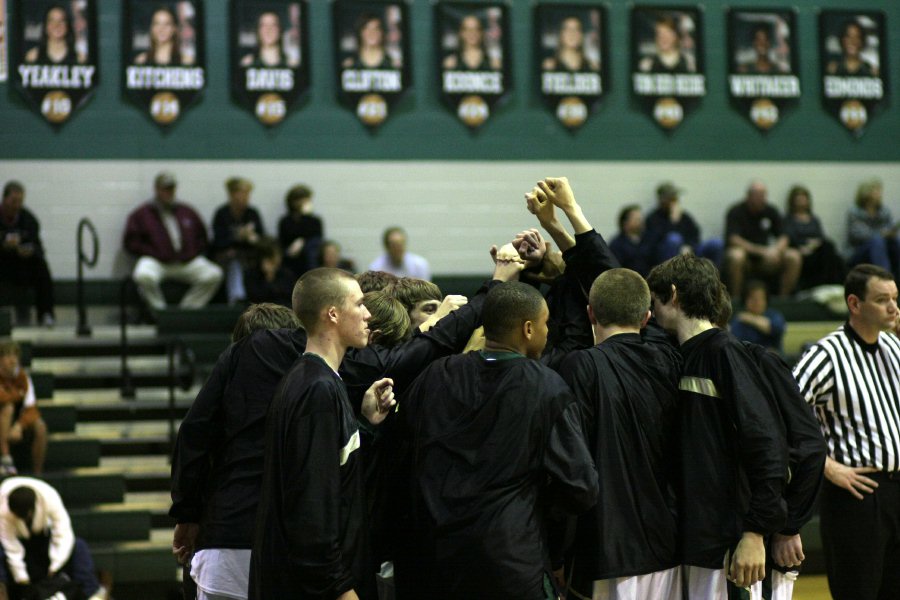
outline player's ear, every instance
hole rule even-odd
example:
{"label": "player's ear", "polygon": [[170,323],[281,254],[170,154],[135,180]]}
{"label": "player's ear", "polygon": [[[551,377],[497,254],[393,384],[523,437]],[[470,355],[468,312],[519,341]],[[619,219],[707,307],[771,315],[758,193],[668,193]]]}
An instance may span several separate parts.
{"label": "player's ear", "polygon": [[672,284],[671,286],[672,294],[670,302],[672,303],[673,307],[677,307],[678,298],[676,285]]}
{"label": "player's ear", "polygon": [[652,315],[652,311],[648,309],[642,320],[640,328],[642,329],[645,328],[648,322]]}
{"label": "player's ear", "polygon": [[590,323],[593,327],[593,325],[597,325],[597,320],[593,310],[591,306],[587,304],[587,311],[589,318]]}
{"label": "player's ear", "polygon": [[328,322],[335,323],[337,322],[339,316],[339,312],[337,306],[330,306],[326,312],[326,319]]}
{"label": "player's ear", "polygon": [[534,334],[534,322],[530,320],[525,320],[522,325],[522,330],[523,336],[525,340],[531,340]]}

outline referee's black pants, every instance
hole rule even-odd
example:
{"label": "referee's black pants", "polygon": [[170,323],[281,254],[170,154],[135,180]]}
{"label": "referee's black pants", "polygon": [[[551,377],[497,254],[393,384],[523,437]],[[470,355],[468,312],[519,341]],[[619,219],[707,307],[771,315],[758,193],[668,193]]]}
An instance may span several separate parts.
{"label": "referee's black pants", "polygon": [[900,474],[873,473],[865,475],[880,484],[873,494],[864,494],[864,500],[857,500],[851,493],[828,482],[824,481],[820,503],[820,523],[829,587],[834,600],[896,600],[900,595]]}

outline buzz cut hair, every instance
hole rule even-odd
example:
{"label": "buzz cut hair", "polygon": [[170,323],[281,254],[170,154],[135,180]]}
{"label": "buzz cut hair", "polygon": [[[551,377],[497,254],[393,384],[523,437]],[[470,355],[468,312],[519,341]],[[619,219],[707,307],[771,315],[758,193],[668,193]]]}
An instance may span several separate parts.
{"label": "buzz cut hair", "polygon": [[517,281],[501,283],[492,288],[486,296],[482,313],[485,338],[489,340],[505,340],[521,328],[523,322],[537,320],[546,304],[543,297],[537,289],[529,285]]}
{"label": "buzz cut hair", "polygon": [[651,301],[649,288],[645,280],[635,271],[624,268],[617,268],[606,271],[596,278],[591,287],[589,294],[589,302],[595,318],[600,325],[605,326],[611,325],[640,328],[647,313],[650,309]]}
{"label": "buzz cut hair", "polygon": [[348,283],[357,281],[351,274],[343,270],[334,268],[321,267],[306,272],[295,284],[292,295],[292,308],[306,331],[310,334],[316,333],[320,327],[320,319],[322,312],[333,306],[342,307],[348,295]]}

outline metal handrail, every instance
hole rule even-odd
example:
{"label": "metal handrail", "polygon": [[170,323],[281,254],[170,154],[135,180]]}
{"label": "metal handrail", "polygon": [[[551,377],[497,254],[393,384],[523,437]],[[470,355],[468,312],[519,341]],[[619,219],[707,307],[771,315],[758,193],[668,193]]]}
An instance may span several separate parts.
{"label": "metal handrail", "polygon": [[[168,386],[169,396],[168,400],[169,426],[169,453],[170,459],[174,451],[177,433],[175,425],[176,417],[176,387],[180,387],[186,391],[196,378],[196,358],[193,352],[181,338],[175,337],[169,340],[167,345],[168,363]],[[176,370],[176,356],[180,357],[187,363],[188,369],[187,376],[182,383],[179,378],[185,374]]]}
{"label": "metal handrail", "polygon": [[[91,335],[91,328],[88,323],[86,305],[84,295],[84,267],[93,268],[97,263],[99,256],[99,239],[96,229],[90,219],[85,217],[80,220],[77,226],[77,289],[78,323],[76,331],[79,337],[87,337]],[[85,253],[83,241],[85,230],[91,234],[92,250],[90,257]]]}

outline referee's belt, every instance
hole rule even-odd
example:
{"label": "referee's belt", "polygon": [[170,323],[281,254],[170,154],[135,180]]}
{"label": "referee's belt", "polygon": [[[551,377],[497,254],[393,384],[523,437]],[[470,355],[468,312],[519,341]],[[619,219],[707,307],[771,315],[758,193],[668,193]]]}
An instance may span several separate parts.
{"label": "referee's belt", "polygon": [[875,472],[863,474],[866,476],[874,479],[900,482],[900,471],[879,471]]}

